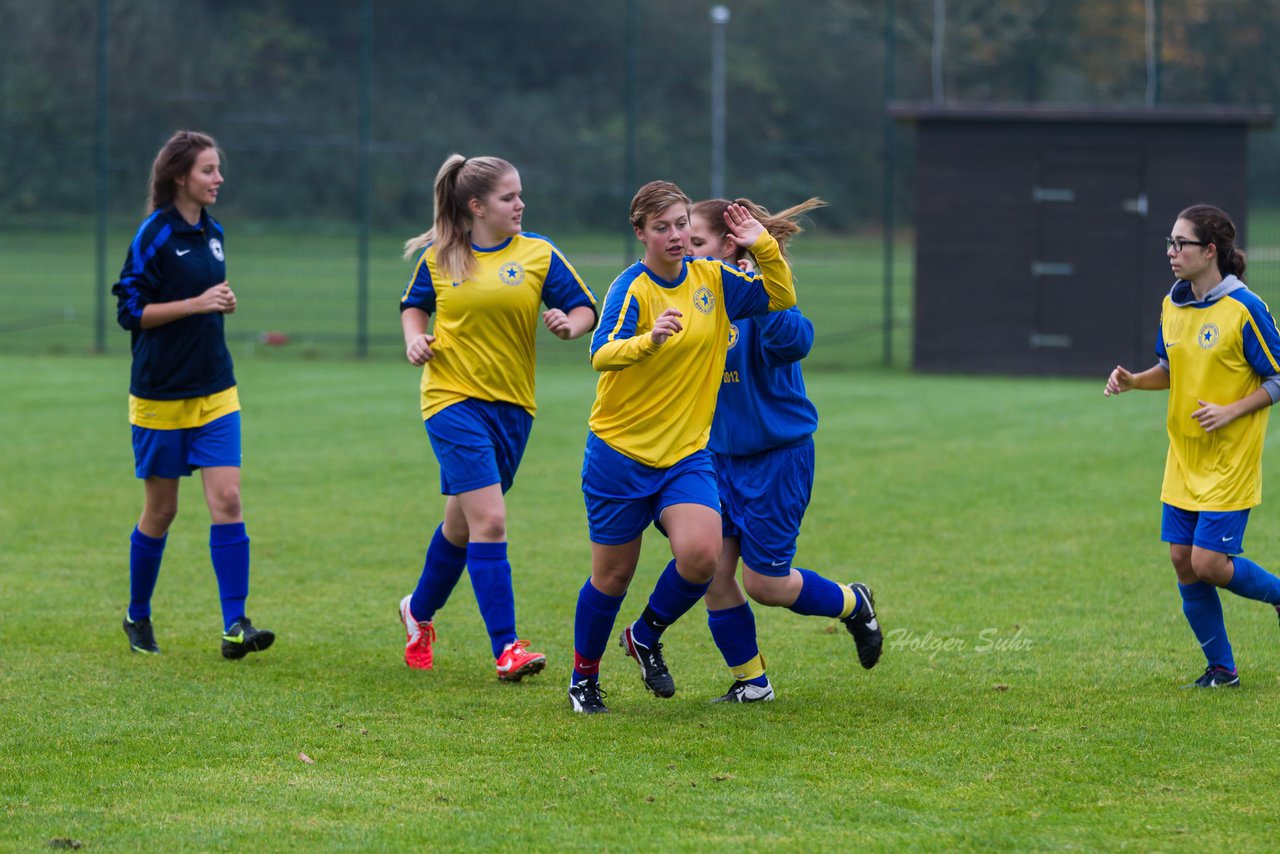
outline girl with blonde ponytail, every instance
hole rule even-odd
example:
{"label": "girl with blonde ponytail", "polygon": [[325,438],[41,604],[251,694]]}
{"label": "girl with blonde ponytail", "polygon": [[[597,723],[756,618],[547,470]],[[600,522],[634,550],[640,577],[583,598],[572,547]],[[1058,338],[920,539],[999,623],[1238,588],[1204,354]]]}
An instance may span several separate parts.
{"label": "girl with blonde ponytail", "polygon": [[553,334],[567,341],[592,330],[597,318],[595,297],[558,249],[545,237],[522,230],[524,207],[519,172],[498,156],[467,158],[455,153],[444,160],[435,180],[433,227],[405,243],[405,257],[416,262],[399,304],[408,362],[423,369],[420,387],[422,417],[440,469],[441,491],[446,497],[442,523],[435,529],[415,591],[402,598],[399,611],[406,632],[405,663],[413,669],[433,669],[434,618],[467,567],[490,638],[498,679],[516,682],[545,668],[546,658],[517,637],[511,567],[507,554],[505,501],[529,437],[535,410],[534,382],[538,320]]}

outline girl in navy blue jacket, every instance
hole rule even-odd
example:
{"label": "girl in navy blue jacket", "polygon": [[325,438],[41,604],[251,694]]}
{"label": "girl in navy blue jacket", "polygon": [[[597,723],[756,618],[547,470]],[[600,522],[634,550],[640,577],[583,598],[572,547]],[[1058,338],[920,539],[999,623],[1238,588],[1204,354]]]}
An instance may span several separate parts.
{"label": "girl in navy blue jacket", "polygon": [[112,287],[118,301],[118,323],[131,333],[133,357],[129,401],[136,476],[145,483],[144,511],[130,538],[130,603],[123,626],[133,652],[159,654],[149,608],[170,526],[177,513],[180,479],[200,468],[211,518],[210,549],[222,606],[222,655],[231,660],[270,647],[275,634],[254,627],[244,612],[249,572],[249,547],[240,500],[240,407],[234,373],[223,330],[224,315],[236,311],[236,296],[227,282],[223,228],[205,210],[216,201],[222,181],[220,151],[210,135],[180,130],[165,143],[153,163],[147,216],[131,242],[119,281]]}
{"label": "girl in navy blue jacket", "polygon": [[[814,433],[818,423],[816,407],[808,400],[799,361],[807,355],[813,343],[813,325],[795,306],[789,310],[733,322],[709,445],[716,465],[724,538],[720,560],[705,599],[711,633],[735,681],[718,702],[772,701],[774,695],[757,642],[754,616],[735,575],[741,558],[746,591],[758,604],[785,607],[798,614],[839,618],[853,636],[862,667],[872,668],[880,657],[882,640],[871,591],[864,583],[837,584],[812,571],[792,566],[802,519],[810,499],[814,473]],[[749,271],[750,255],[728,238],[725,214],[729,200],[708,200],[693,205],[691,223],[691,254],[709,256]],[[813,198],[774,215],[744,198],[735,203],[744,207],[777,239],[785,258],[787,241],[801,230],[795,218],[825,203]]]}

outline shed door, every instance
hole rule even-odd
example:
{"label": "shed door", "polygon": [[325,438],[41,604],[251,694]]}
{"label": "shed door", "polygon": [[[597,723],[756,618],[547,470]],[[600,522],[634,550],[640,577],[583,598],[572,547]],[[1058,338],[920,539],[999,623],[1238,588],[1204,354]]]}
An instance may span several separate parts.
{"label": "shed door", "polygon": [[1029,275],[1037,304],[1029,342],[1032,363],[1038,373],[1096,373],[1101,377],[1116,364],[1131,358],[1139,347],[1140,331],[1137,327],[1141,272],[1141,238],[1148,205],[1142,185],[1142,164],[1138,157],[1124,154],[1049,151],[1040,158],[1039,179],[1032,193],[1037,219],[1037,247]]}

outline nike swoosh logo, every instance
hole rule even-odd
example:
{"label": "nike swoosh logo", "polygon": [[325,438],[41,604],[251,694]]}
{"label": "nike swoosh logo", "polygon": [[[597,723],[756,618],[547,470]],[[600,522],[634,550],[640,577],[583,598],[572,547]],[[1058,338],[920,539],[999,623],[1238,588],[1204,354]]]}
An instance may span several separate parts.
{"label": "nike swoosh logo", "polygon": [[774,567],[779,567],[784,565],[788,562],[784,560],[782,561],[775,561],[770,564]]}
{"label": "nike swoosh logo", "polygon": [[874,631],[879,629],[878,620],[874,617],[866,623],[867,628]]}
{"label": "nike swoosh logo", "polygon": [[181,257],[187,254],[192,250],[189,249],[187,250],[175,250],[177,255],[177,256]]}
{"label": "nike swoosh logo", "polygon": [[1165,344],[1166,348],[1176,346],[1178,343],[1178,341],[1171,341],[1173,342],[1166,341]]}
{"label": "nike swoosh logo", "polygon": [[1225,543],[1230,541],[1234,539],[1233,535],[1230,537],[1221,537],[1221,542]]}

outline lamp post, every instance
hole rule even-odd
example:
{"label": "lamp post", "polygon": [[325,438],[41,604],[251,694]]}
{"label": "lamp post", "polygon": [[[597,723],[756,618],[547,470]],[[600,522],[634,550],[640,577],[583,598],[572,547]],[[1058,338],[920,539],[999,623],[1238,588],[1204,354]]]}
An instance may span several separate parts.
{"label": "lamp post", "polygon": [[726,5],[714,5],[710,11],[712,26],[712,130],[710,196],[714,198],[724,198],[725,146],[725,32],[731,13]]}

